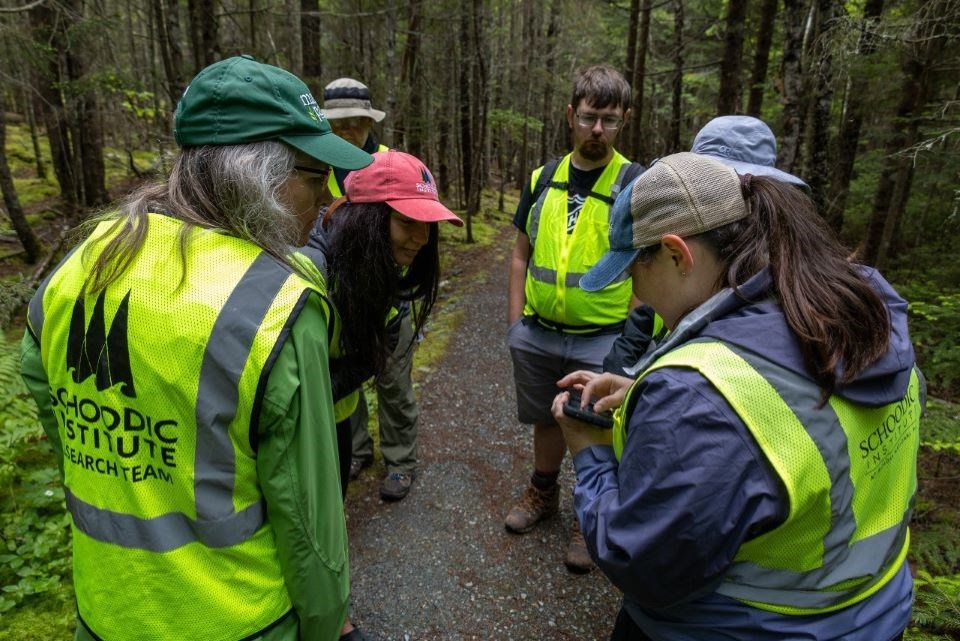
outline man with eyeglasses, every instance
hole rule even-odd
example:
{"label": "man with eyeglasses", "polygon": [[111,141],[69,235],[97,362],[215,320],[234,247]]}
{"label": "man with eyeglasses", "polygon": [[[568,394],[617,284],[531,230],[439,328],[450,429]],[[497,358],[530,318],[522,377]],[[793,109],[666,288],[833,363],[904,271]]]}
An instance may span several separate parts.
{"label": "man with eyeglasses", "polygon": [[[630,113],[631,89],[622,75],[607,64],[585,68],[576,78],[572,98],[565,111],[574,151],[535,170],[523,192],[513,222],[519,230],[511,261],[509,281],[508,341],[513,362],[519,421],[534,425],[534,472],[521,500],[505,517],[506,530],[520,535],[559,511],[558,474],[567,449],[565,439],[550,410],[560,377],[581,368],[601,372],[603,359],[621,330],[631,307],[635,305],[628,276],[599,292],[587,294],[578,285],[580,277],[608,250],[609,209],[620,190],[644,169],[617,152],[613,146]],[[593,567],[575,517],[564,561],[570,571],[583,574]]]}
{"label": "man with eyeglasses", "polygon": [[[408,493],[416,476],[417,459],[417,431],[419,411],[411,379],[414,336],[409,304],[405,302],[395,308],[396,313],[387,320],[397,344],[388,361],[386,369],[376,380],[380,449],[386,470],[380,489],[381,498],[386,501],[401,501]],[[368,87],[353,78],[338,78],[324,87],[324,112],[335,133],[368,153],[389,150],[386,146],[379,144],[373,132],[374,124],[385,119],[385,112],[373,108]],[[349,418],[352,447],[349,478],[356,479],[364,469],[372,464],[374,459],[373,442],[368,429],[369,418],[366,403],[362,400]],[[328,179],[327,186],[333,199],[342,197],[345,178],[350,172],[335,169]]]}

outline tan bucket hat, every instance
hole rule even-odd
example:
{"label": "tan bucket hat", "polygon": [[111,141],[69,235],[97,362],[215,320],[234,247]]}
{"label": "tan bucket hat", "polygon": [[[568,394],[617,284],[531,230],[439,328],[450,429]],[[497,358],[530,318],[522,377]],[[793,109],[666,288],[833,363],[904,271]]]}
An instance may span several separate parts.
{"label": "tan bucket hat", "polygon": [[325,86],[323,94],[323,111],[328,119],[340,119],[354,117],[368,117],[379,123],[385,118],[385,112],[372,108],[368,86],[354,79],[345,77],[334,80]]}

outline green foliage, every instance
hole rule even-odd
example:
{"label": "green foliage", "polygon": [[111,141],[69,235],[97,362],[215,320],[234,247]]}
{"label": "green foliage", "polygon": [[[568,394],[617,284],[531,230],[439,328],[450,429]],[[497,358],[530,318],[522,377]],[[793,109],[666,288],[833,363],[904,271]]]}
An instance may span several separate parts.
{"label": "green foliage", "polygon": [[523,129],[527,127],[530,131],[539,132],[544,126],[543,121],[531,116],[527,116],[512,110],[496,109],[492,109],[489,114],[489,120],[490,126],[494,129],[500,128],[506,132],[511,140],[519,140],[522,136]]}
{"label": "green foliage", "polygon": [[32,297],[34,289],[23,277],[13,280],[0,280],[0,331],[8,326],[13,315]]}
{"label": "green foliage", "polygon": [[921,422],[921,445],[937,452],[946,451],[952,451],[960,454],[960,406],[935,398],[928,398],[926,413]]}
{"label": "green foliage", "polygon": [[59,473],[37,418],[36,408],[19,376],[19,350],[0,334],[0,488],[4,492],[0,501],[0,586],[0,613],[8,611],[33,596],[61,590],[70,570],[69,522],[59,481]]}
{"label": "green foliage", "polygon": [[59,195],[59,189],[51,163],[49,145],[46,135],[41,137],[39,142],[48,177],[39,179],[36,175],[36,163],[28,126],[8,124],[6,128],[6,146],[7,158],[14,180],[14,185],[21,205],[26,209],[44,200]]}
{"label": "green foliage", "polygon": [[957,539],[956,532],[960,523],[956,523],[957,513],[949,512],[945,515],[938,514],[936,505],[917,505],[916,521],[930,520],[934,523],[922,526],[922,535],[912,539],[910,555],[919,567],[933,574],[940,575],[951,575],[960,567],[960,543]]}
{"label": "green foliage", "polygon": [[[960,575],[944,576],[934,576],[926,570],[919,570],[914,581],[916,595],[913,612],[913,624],[923,627],[925,634],[921,634],[912,626],[905,638],[913,640],[956,639],[960,630]],[[947,636],[930,636],[943,634]]]}
{"label": "green foliage", "polygon": [[943,287],[945,277],[929,271],[922,278],[917,274],[911,274],[904,279],[905,274],[898,274],[903,283],[896,286],[901,295],[909,301],[910,331],[920,365],[933,392],[939,395],[953,396],[960,381],[960,314],[960,290],[950,290]]}

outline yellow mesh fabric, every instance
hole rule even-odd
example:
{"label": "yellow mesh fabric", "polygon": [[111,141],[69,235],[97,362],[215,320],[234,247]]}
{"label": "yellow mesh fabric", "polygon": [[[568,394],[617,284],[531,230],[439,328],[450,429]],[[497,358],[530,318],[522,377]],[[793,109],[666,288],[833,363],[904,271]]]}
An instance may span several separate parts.
{"label": "yellow mesh fabric", "polygon": [[[588,293],[577,287],[568,287],[565,282],[568,274],[584,274],[602,257],[609,247],[609,204],[593,197],[586,198],[572,234],[567,234],[567,194],[560,189],[545,189],[539,227],[535,234],[531,227],[533,215],[527,219],[527,236],[536,237],[531,260],[532,265],[556,271],[556,283],[545,283],[534,279],[528,270],[525,282],[525,302],[524,314],[528,316],[535,314],[551,322],[575,326],[607,326],[623,321],[627,314],[632,291],[630,279],[610,285],[599,292]],[[622,166],[630,162],[617,152],[593,187],[593,191],[608,196]],[[557,182],[569,181],[570,155],[559,163],[551,180]],[[534,172],[534,184],[540,173]]]}
{"label": "yellow mesh fabric", "polygon": [[[72,310],[85,273],[78,264],[82,248],[56,274],[44,300],[45,322],[41,348],[52,389],[67,389],[60,415],[63,446],[83,450],[82,457],[98,458],[92,438],[121,443],[130,456],[103,455],[104,462],[118,464],[117,472],[65,458],[66,484],[76,496],[94,506],[146,519],[178,512],[195,520],[194,465],[196,454],[196,409],[200,364],[217,315],[260,251],[250,243],[206,230],[191,230],[185,267],[176,252],[160,255],[160,248],[178,247],[182,224],[167,216],[149,215],[148,241],[123,276],[108,288],[103,314],[106,328],[114,326],[122,297],[129,291],[128,320],[130,362],[137,398],[126,397],[118,385],[97,391],[94,376],[75,384],[62,366]],[[79,613],[96,633],[105,638],[132,638],[228,640],[249,636],[282,616],[291,607],[281,575],[272,528],[267,524],[242,543],[223,548],[209,548],[196,541],[166,552],[153,552],[96,540],[74,527],[74,571]],[[238,512],[262,500],[255,474],[255,460],[248,444],[251,415],[261,372],[297,301],[312,285],[292,274],[286,278],[262,321],[239,379],[237,413],[228,428],[234,452],[233,507]],[[69,424],[69,396],[92,399],[130,421],[141,420],[138,431],[105,425],[102,417],[86,426],[82,449],[78,428]],[[84,328],[89,327],[94,311],[93,301],[86,298]],[[201,272],[206,278],[190,277]]]}
{"label": "yellow mesh fabric", "polygon": [[858,541],[894,526],[904,519],[903,507],[915,493],[917,486],[916,474],[904,474],[901,467],[893,463],[900,456],[907,456],[915,460],[919,446],[919,380],[915,371],[911,377],[907,396],[902,401],[879,408],[861,408],[839,398],[831,398],[830,403],[843,425],[848,426],[848,449],[852,470],[851,477],[855,487],[853,506],[857,526],[852,540]]}
{"label": "yellow mesh fabric", "polygon": [[685,367],[695,369],[711,382],[732,406],[750,430],[787,489],[790,515],[782,526],[743,544],[736,558],[740,560],[747,558],[761,566],[796,571],[810,570],[822,566],[823,540],[830,523],[830,481],[828,472],[816,446],[794,414],[769,383],[744,360],[720,343],[690,343],[666,354],[643,374],[664,367]]}

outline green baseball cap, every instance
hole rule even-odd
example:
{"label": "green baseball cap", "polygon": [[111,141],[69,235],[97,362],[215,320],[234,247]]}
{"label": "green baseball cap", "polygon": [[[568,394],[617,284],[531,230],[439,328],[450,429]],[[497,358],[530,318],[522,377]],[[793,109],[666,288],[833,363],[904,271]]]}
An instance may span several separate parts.
{"label": "green baseball cap", "polygon": [[372,162],[372,156],[333,133],[327,120],[307,86],[296,76],[280,68],[259,62],[248,54],[218,61],[200,71],[183,93],[176,110],[174,134],[177,144],[183,147],[242,144],[272,140],[279,140],[317,160],[335,167],[351,170],[363,168]]}

